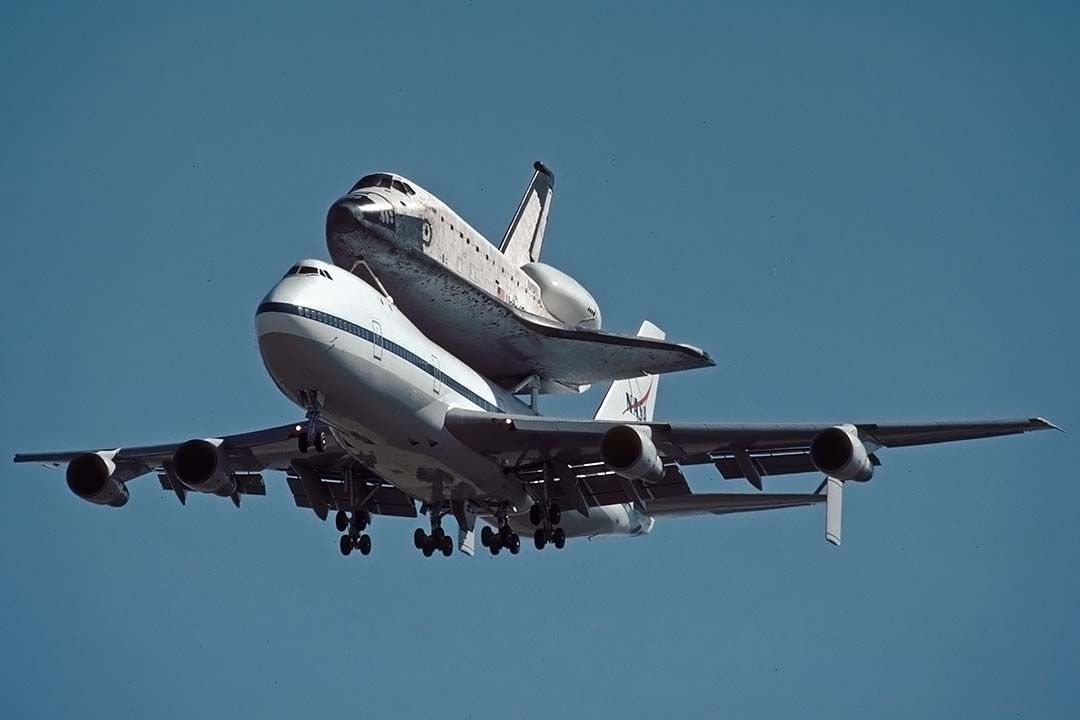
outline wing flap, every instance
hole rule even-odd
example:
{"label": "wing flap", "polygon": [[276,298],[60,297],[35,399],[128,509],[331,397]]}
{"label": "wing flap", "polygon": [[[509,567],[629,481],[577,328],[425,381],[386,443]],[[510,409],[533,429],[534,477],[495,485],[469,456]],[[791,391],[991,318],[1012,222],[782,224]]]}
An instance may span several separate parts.
{"label": "wing flap", "polygon": [[[238,473],[233,476],[237,484],[237,490],[239,494],[266,496],[266,488],[262,475],[258,473]],[[168,491],[177,492],[167,473],[162,472],[157,474],[161,488]],[[180,487],[181,492],[186,492],[186,488]]]}
{"label": "wing flap", "polygon": [[[753,467],[761,477],[811,472],[815,470],[808,451],[783,451],[760,454],[749,454],[749,459]],[[734,454],[712,458],[713,463],[725,479],[736,479],[748,477]]]}
{"label": "wing flap", "polygon": [[[685,496],[692,492],[678,466],[672,465],[665,468],[665,475],[659,482],[647,483],[640,480],[631,481],[631,489],[636,493],[637,499],[627,491],[626,482],[600,463],[581,466],[569,466],[568,471],[589,507],[617,504],[633,503],[639,498],[646,501]],[[537,501],[542,499],[543,467],[538,464],[517,469],[516,474]],[[549,489],[553,498],[563,503],[567,507],[572,507],[572,493],[562,476],[553,480]]]}
{"label": "wing flap", "polygon": [[[358,503],[363,502],[363,508],[373,514],[401,517],[418,517],[413,500],[401,490],[378,479],[373,482],[366,480],[351,489],[343,480],[320,477],[320,483],[327,499],[329,509],[352,511]],[[286,478],[297,507],[312,508],[312,503],[301,479],[294,473],[289,473]]]}

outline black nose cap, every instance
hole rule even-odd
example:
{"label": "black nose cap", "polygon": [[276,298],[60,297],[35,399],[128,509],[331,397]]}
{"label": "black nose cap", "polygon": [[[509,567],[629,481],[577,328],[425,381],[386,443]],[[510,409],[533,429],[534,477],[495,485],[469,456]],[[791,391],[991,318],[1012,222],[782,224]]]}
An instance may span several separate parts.
{"label": "black nose cap", "polygon": [[340,200],[331,207],[327,215],[326,228],[328,234],[342,235],[354,232],[361,228],[359,219],[360,215],[359,205],[350,200]]}

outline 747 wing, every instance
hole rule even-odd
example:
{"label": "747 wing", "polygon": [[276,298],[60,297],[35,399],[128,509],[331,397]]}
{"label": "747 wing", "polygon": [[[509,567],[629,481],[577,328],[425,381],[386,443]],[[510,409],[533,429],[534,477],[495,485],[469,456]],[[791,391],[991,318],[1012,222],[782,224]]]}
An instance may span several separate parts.
{"label": "747 wing", "polygon": [[14,461],[18,463],[37,462],[53,467],[68,466],[66,474],[69,487],[82,498],[98,504],[120,506],[128,501],[127,481],[155,472],[163,489],[171,490],[183,504],[191,491],[229,497],[239,507],[241,495],[265,495],[262,470],[284,471],[296,505],[312,509],[322,520],[333,510],[411,517],[417,516],[413,499],[377,475],[338,444],[335,433],[325,429],[325,446],[322,452],[300,453],[297,441],[300,425],[292,424],[234,435],[149,446],[16,454]]}

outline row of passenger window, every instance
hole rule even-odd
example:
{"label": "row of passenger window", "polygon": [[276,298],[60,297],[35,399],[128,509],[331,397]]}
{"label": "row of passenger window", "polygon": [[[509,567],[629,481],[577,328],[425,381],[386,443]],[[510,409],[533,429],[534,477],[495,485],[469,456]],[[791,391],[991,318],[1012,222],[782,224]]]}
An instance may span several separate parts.
{"label": "row of passenger window", "polygon": [[335,327],[384,348],[430,375],[476,405],[490,412],[502,412],[501,408],[487,400],[435,367],[433,364],[393,341],[386,340],[384,336],[376,334],[366,328],[344,320],[336,316],[309,308],[299,307],[297,312],[302,316]]}

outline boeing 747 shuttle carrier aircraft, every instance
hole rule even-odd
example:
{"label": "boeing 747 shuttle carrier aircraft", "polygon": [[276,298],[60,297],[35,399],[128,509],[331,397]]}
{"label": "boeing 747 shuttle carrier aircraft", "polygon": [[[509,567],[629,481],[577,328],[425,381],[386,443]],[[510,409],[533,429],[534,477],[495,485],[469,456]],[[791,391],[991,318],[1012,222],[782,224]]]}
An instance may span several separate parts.
{"label": "boeing 747 shuttle carrier aircraft", "polygon": [[[414,533],[414,545],[427,556],[452,554],[455,543],[443,527],[444,517],[456,518],[458,548],[472,555],[478,519],[481,543],[492,554],[520,552],[522,533],[538,548],[563,548],[568,537],[647,534],[657,518],[702,514],[721,514],[825,504],[826,539],[839,545],[843,488],[847,482],[867,482],[876,473],[881,449],[1023,433],[1054,427],[1042,418],[918,423],[845,422],[789,425],[689,424],[653,420],[660,373],[712,365],[706,352],[667,340],[658,327],[646,321],[634,337],[605,332],[593,297],[564,272],[538,262],[555,180],[539,162],[533,178],[500,246],[492,245],[437,198],[405,178],[390,174],[368,175],[330,207],[326,241],[334,264],[310,258],[291,267],[254,310],[262,362],[279,390],[307,413],[303,421],[242,434],[211,436],[146,447],[118,447],[15,455],[15,461],[65,466],[68,487],[79,499],[116,508],[128,504],[130,482],[151,473],[184,504],[191,492],[231,499],[238,507],[242,495],[265,495],[264,470],[282,471],[295,503],[325,520],[333,510],[342,554],[371,552],[370,526],[373,516],[428,517]],[[578,392],[599,381],[612,381],[593,419],[547,418],[537,413],[540,394]],[[692,493],[680,469],[702,464],[714,465],[725,479],[744,478],[757,490],[742,493]],[[801,494],[762,493],[765,476],[813,472],[825,476],[816,492]]]}

